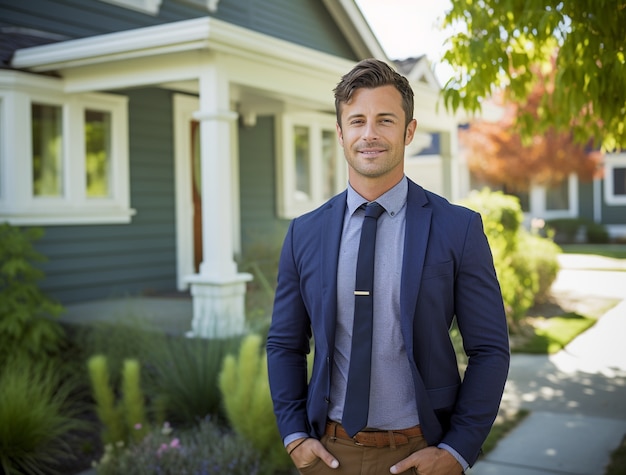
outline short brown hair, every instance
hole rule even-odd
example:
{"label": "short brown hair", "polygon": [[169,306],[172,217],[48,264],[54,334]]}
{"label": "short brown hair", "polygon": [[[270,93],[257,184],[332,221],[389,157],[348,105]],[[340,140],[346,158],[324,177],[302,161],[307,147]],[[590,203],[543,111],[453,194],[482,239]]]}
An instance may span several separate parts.
{"label": "short brown hair", "polygon": [[341,128],[341,104],[350,102],[355,90],[362,88],[374,88],[389,85],[394,86],[400,93],[402,97],[402,107],[405,113],[405,128],[413,118],[414,108],[414,93],[407,79],[403,76],[394,70],[385,62],[375,59],[366,59],[359,62],[351,71],[344,75],[333,91],[334,93],[337,122]]}

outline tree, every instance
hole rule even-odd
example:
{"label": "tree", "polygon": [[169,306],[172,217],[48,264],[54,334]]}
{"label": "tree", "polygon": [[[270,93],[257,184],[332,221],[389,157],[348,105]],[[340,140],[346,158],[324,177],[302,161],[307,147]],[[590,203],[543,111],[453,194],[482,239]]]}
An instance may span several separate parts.
{"label": "tree", "polygon": [[[536,117],[528,113],[518,116],[516,124],[525,142],[550,129],[571,132],[578,143],[586,143],[591,139],[606,151],[626,148],[626,28],[626,0],[453,0],[443,23],[454,32],[448,41],[448,48],[442,59],[451,65],[455,72],[442,91],[446,107],[455,111],[462,108],[471,113],[480,112],[483,102],[497,91],[506,88],[509,100],[524,104],[533,87],[553,69],[555,77],[550,93],[543,96],[538,104]],[[544,75],[534,74],[540,69]]]}
{"label": "tree", "polygon": [[514,191],[528,191],[531,183],[548,186],[556,185],[574,173],[582,180],[590,180],[599,174],[602,155],[598,150],[590,150],[586,147],[573,141],[570,132],[557,132],[551,127],[543,134],[534,136],[530,143],[525,144],[514,128],[516,117],[525,114],[537,117],[537,108],[546,92],[541,83],[530,93],[524,106],[511,102],[500,104],[504,113],[498,122],[478,120],[471,123],[469,127],[461,132],[460,141],[465,150],[469,168],[476,177],[491,184],[506,185],[507,189]]}

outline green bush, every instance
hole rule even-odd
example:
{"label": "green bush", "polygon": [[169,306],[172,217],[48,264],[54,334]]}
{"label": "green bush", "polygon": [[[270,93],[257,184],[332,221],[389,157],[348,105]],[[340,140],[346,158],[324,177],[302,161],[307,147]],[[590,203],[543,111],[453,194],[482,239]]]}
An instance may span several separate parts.
{"label": "green bush", "polygon": [[598,244],[607,243],[610,241],[608,232],[603,225],[584,218],[562,218],[550,220],[545,224],[548,231],[554,234],[554,240],[559,243],[564,244],[576,243],[579,237],[579,232],[583,231],[581,236],[585,242]]}
{"label": "green bush", "polygon": [[80,382],[59,371],[55,366],[48,363],[37,363],[23,355],[9,358],[0,370],[0,471],[6,475],[56,473],[55,468],[62,461],[74,458],[74,441],[71,436],[90,429],[87,423],[81,417],[86,408],[84,403],[80,402]]}
{"label": "green bush", "polygon": [[155,345],[144,357],[146,361],[147,391],[154,399],[157,421],[162,422],[166,420],[179,425],[189,426],[209,415],[221,418],[221,395],[218,386],[218,378],[224,356],[238,344],[239,339],[194,339],[175,337],[170,337],[159,345]]}
{"label": "green bush", "polygon": [[62,307],[44,295],[38,287],[37,283],[43,276],[43,272],[35,267],[33,263],[45,260],[44,256],[34,250],[33,243],[42,236],[43,230],[36,228],[20,229],[7,224],[0,224],[0,367],[9,355],[20,353],[28,353],[35,361],[59,355],[65,340],[65,335],[62,327],[54,318],[62,312]]}
{"label": "green bush", "polygon": [[139,441],[143,438],[147,429],[144,406],[145,402],[141,386],[141,377],[139,361],[132,359],[126,359],[123,364],[121,400],[117,401],[116,392],[110,383],[107,359],[103,354],[90,357],[87,363],[92,384],[92,388],[97,414],[104,427],[102,437],[103,442],[108,443],[129,442],[130,440]]}
{"label": "green bush", "polygon": [[284,449],[276,424],[269,387],[267,368],[267,361],[265,353],[261,348],[262,339],[257,335],[249,335],[242,342],[238,357],[229,354],[224,360],[223,368],[219,378],[219,386],[221,391],[226,413],[231,426],[238,434],[250,441],[255,448],[261,453],[264,463],[264,471],[271,473],[275,470],[285,469],[291,465],[291,461]]}
{"label": "green bush", "polygon": [[529,261],[531,267],[536,274],[537,284],[537,289],[534,296],[534,303],[543,303],[548,299],[551,287],[556,279],[559,269],[558,256],[562,251],[560,247],[550,239],[543,238],[535,234],[531,234],[526,232],[521,232],[518,251],[518,256]]}
{"label": "green bush", "polygon": [[493,254],[495,270],[500,284],[509,326],[512,332],[518,331],[518,323],[535,303],[546,298],[558,271],[558,263],[557,256],[561,249],[550,240],[528,232],[522,227],[523,213],[518,198],[505,194],[500,191],[493,192],[488,189],[484,189],[473,194],[461,203],[466,206],[479,212],[483,219],[484,230],[489,242]]}
{"label": "green bush", "polygon": [[130,474],[137,475],[170,474],[204,474],[255,475],[260,473],[260,456],[248,442],[235,434],[222,428],[208,418],[201,421],[195,428],[182,431],[178,433],[172,430],[171,426],[167,423],[160,429],[150,432],[140,443],[127,446],[119,446],[108,445],[102,458],[96,466],[98,475],[109,475]]}

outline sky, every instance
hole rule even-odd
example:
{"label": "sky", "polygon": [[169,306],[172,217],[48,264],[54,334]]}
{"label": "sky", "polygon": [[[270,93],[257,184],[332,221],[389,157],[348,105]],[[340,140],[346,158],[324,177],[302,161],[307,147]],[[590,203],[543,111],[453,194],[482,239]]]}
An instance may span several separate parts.
{"label": "sky", "polygon": [[450,5],[450,0],[355,0],[386,54],[391,59],[403,59],[420,56],[426,54],[435,68],[435,73],[443,84],[449,76],[449,70],[443,65],[436,64],[443,49],[443,44],[446,38],[445,34],[437,29],[436,24],[442,20],[446,10]]}

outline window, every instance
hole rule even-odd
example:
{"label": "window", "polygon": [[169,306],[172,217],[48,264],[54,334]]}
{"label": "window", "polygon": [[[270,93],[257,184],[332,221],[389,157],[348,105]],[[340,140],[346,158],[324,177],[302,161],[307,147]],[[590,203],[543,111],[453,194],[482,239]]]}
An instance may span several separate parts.
{"label": "window", "polygon": [[0,147],[0,220],[19,225],[92,224],[129,222],[134,212],[130,207],[129,197],[127,97],[110,94],[63,94],[59,81],[49,78],[41,78],[12,71],[4,73],[13,80],[0,83],[0,132],[4,139]]}
{"label": "window", "polygon": [[278,154],[279,159],[278,170],[278,204],[279,216],[283,218],[292,218],[311,210],[344,189],[347,181],[347,170],[336,134],[334,115],[313,113],[285,114],[280,118]]}
{"label": "window", "polygon": [[605,156],[605,187],[605,199],[608,205],[626,205],[626,154],[615,154]]}
{"label": "window", "polygon": [[530,197],[530,211],[533,216],[541,217],[547,219],[574,217],[578,215],[578,177],[573,173],[569,177],[557,185],[550,187],[532,185]]}
{"label": "window", "polygon": [[545,206],[547,211],[558,211],[569,210],[570,206],[569,201],[569,180],[564,180],[560,183],[552,187],[546,188],[546,201]]}
{"label": "window", "polygon": [[62,107],[40,104],[31,104],[31,117],[33,188],[33,196],[38,197],[63,197],[63,155],[62,124]]}
{"label": "window", "polygon": [[111,191],[110,175],[111,167],[111,142],[112,138],[111,123],[111,113],[102,111],[85,110],[85,159],[86,171],[85,175],[86,183],[86,193],[88,198],[105,198],[110,197]]}

